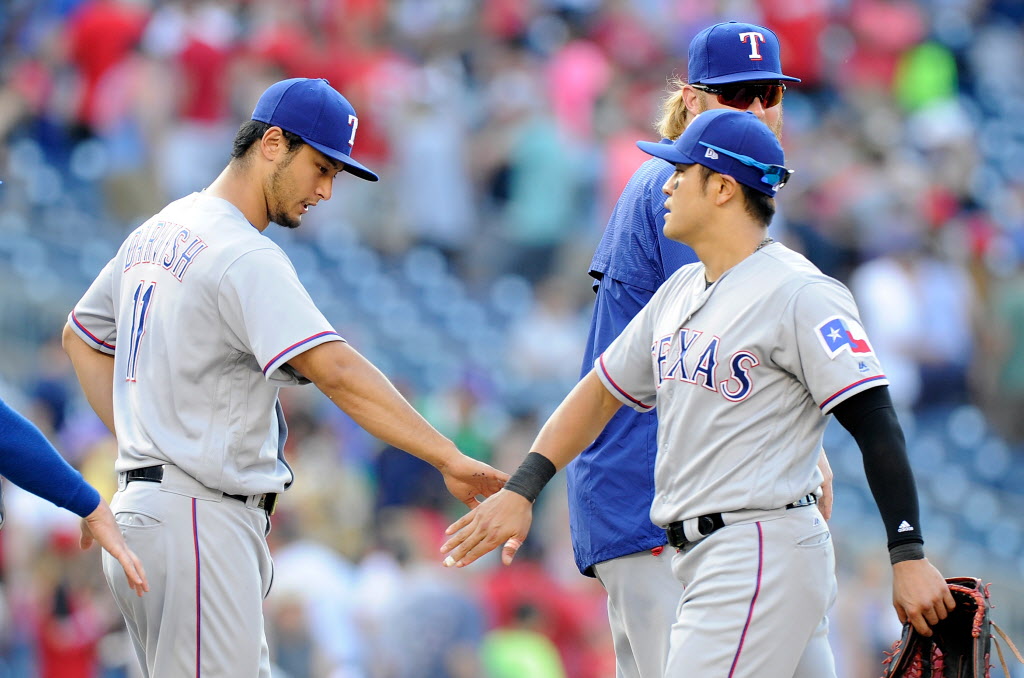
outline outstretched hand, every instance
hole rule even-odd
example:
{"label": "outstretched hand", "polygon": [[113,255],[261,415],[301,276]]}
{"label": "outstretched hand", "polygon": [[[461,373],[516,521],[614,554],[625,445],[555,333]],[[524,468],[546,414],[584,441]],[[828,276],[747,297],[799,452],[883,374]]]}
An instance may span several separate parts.
{"label": "outstretched hand", "polygon": [[471,509],[479,505],[478,496],[489,497],[501,490],[508,478],[508,474],[498,470],[485,463],[460,454],[456,459],[441,470],[448,491],[457,499]]}
{"label": "outstretched hand", "polygon": [[84,550],[89,548],[94,540],[121,564],[130,587],[141,597],[149,588],[144,569],[140,560],[128,547],[107,502],[102,497],[99,504],[95,510],[81,520],[81,534],[80,547]]}
{"label": "outstretched hand", "polygon": [[930,637],[932,633],[931,627],[947,617],[948,613],[954,609],[956,603],[945,580],[936,568],[926,559],[902,561],[893,565],[893,603],[901,623],[909,623],[923,636]]}
{"label": "outstretched hand", "polygon": [[501,491],[486,500],[446,529],[446,534],[451,536],[441,547],[441,554],[447,554],[444,563],[447,567],[464,567],[503,544],[502,562],[509,566],[527,536],[532,522],[532,503],[524,497],[512,491]]}

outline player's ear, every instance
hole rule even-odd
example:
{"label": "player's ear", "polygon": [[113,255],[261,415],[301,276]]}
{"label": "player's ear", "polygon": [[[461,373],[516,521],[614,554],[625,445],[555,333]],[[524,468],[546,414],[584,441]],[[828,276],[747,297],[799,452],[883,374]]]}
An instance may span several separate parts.
{"label": "player's ear", "polygon": [[691,118],[697,115],[707,108],[702,105],[701,97],[705,94],[688,84],[684,84],[682,90],[682,98]]}
{"label": "player's ear", "polygon": [[261,155],[268,160],[274,160],[277,156],[287,152],[288,147],[281,128],[276,126],[272,126],[266,130],[260,142],[259,147]]}
{"label": "player's ear", "polygon": [[709,181],[710,185],[710,190],[715,199],[716,206],[722,206],[742,192],[737,181],[731,176],[718,173],[714,173]]}

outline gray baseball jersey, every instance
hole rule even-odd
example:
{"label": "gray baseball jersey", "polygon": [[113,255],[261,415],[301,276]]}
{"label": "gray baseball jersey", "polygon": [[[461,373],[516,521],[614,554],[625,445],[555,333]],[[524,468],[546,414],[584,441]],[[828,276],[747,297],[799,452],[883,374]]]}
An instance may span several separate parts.
{"label": "gray baseball jersey", "polygon": [[750,509],[776,509],[815,491],[823,481],[817,464],[828,411],[858,392],[888,383],[864,333],[853,298],[845,286],[822,273],[804,257],[775,242],[753,253],[707,288],[702,263],[685,266],[672,275],[594,365],[599,378],[619,400],[639,411],[659,410],[658,449],[655,473],[656,492],[650,519],[660,526],[705,514]]}
{"label": "gray baseball jersey", "polygon": [[114,416],[119,448],[117,472],[164,463],[174,464],[209,488],[244,495],[282,491],[292,478],[280,452],[285,433],[277,399],[280,386],[302,381],[286,364],[289,359],[321,343],[342,340],[313,303],[284,252],[248,222],[231,203],[199,192],[173,202],[138,228],[126,240],[71,313],[70,324],[84,342],[115,357]]}

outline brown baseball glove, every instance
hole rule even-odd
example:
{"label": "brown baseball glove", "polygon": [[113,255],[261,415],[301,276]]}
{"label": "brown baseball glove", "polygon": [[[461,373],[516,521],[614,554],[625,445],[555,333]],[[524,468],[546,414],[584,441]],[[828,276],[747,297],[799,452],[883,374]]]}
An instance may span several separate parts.
{"label": "brown baseball glove", "polygon": [[891,651],[885,653],[883,678],[990,678],[990,647],[994,645],[1006,677],[1010,676],[1004,657],[993,631],[999,634],[1020,662],[1024,663],[1024,659],[1006,635],[990,618],[991,604],[988,586],[982,584],[979,579],[967,577],[954,577],[946,580],[957,605],[946,618],[933,627],[933,636],[923,637],[908,623],[904,624],[901,638],[894,643]]}

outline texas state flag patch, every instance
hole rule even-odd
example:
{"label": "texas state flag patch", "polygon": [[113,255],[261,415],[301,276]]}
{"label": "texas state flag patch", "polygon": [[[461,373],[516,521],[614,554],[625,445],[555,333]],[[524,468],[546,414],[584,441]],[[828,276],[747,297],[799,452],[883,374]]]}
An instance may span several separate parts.
{"label": "texas state flag patch", "polygon": [[833,359],[842,352],[848,350],[855,355],[867,355],[873,352],[862,327],[856,322],[840,316],[834,316],[819,324],[816,329],[818,337],[829,358]]}

